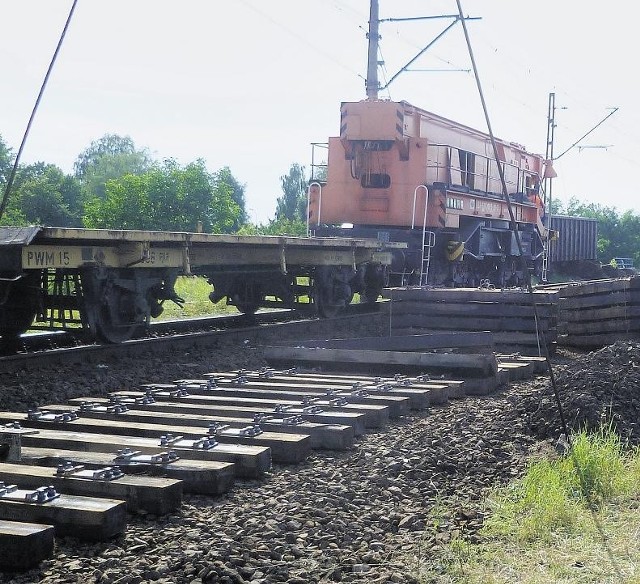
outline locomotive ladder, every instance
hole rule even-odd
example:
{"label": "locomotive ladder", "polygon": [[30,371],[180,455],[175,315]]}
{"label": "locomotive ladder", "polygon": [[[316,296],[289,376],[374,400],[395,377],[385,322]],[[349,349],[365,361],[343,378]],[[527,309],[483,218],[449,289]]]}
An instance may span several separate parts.
{"label": "locomotive ladder", "polygon": [[[421,256],[420,276],[419,285],[426,287],[431,257],[431,251],[435,244],[435,233],[427,230],[428,188],[424,185],[420,185],[415,188],[414,193],[412,217],[412,230],[415,226],[415,215],[418,191],[423,188],[425,192],[425,196],[422,233]],[[404,282],[404,273],[403,280]]]}
{"label": "locomotive ladder", "polygon": [[542,268],[541,272],[541,276],[542,282],[546,283],[548,274],[549,246],[549,239],[550,238],[546,237],[543,242]]}
{"label": "locomotive ladder", "polygon": [[426,225],[423,226],[422,239],[422,254],[420,278],[420,286],[427,286],[427,281],[431,256],[431,251],[435,244],[435,233],[432,231],[426,231]]}

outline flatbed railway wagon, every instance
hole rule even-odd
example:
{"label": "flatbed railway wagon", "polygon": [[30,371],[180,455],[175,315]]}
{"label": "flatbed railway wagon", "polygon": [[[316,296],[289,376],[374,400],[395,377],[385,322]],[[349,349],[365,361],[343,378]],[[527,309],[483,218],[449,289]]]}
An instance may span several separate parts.
{"label": "flatbed railway wagon", "polygon": [[362,302],[374,303],[383,289],[386,269],[392,261],[391,253],[399,244],[382,244],[374,239],[220,235],[199,233],[33,227],[0,227],[0,336],[5,340],[15,338],[36,324],[39,328],[81,328],[92,337],[105,342],[121,342],[130,338],[162,312],[164,301],[183,302],[173,287],[179,275],[204,276],[213,287],[209,297],[213,303],[225,299],[243,313],[252,313],[264,306],[295,308],[311,306],[322,317],[331,317],[349,303],[355,293],[360,293]]}

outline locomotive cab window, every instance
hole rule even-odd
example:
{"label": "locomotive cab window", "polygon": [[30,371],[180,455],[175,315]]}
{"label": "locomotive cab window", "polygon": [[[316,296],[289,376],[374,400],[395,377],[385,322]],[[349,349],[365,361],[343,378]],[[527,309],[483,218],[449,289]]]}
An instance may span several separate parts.
{"label": "locomotive cab window", "polygon": [[470,152],[459,149],[459,155],[460,167],[462,178],[462,184],[472,189],[474,188],[475,166],[475,153]]}
{"label": "locomotive cab window", "polygon": [[363,174],[360,178],[362,188],[376,188],[385,189],[390,187],[391,183],[391,178],[389,174],[383,173],[369,173],[367,174]]}

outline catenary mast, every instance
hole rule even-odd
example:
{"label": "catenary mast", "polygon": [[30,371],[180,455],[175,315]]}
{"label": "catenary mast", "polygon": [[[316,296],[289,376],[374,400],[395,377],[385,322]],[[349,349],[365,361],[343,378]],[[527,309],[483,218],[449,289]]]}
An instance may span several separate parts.
{"label": "catenary mast", "polygon": [[374,100],[378,99],[379,84],[378,77],[378,53],[379,31],[379,9],[378,0],[371,0],[370,5],[370,16],[369,21],[368,44],[367,77],[365,82],[367,99]]}

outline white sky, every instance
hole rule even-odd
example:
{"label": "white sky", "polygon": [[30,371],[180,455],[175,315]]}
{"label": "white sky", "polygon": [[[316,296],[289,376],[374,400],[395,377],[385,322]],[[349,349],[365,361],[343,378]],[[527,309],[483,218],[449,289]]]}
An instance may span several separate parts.
{"label": "white sky", "polygon": [[[80,0],[24,151],[22,162],[45,161],[70,172],[78,153],[106,133],[127,135],[158,158],[174,158],[183,164],[203,157],[212,172],[226,165],[246,187],[247,207],[253,221],[264,222],[274,214],[282,176],[294,161],[309,167],[312,142],[321,142],[338,133],[340,102],[365,98],[367,0]],[[621,109],[581,144],[608,148],[573,149],[557,162],[553,194],[564,201],[573,195],[583,200],[640,212],[635,179],[640,174],[638,40],[636,14],[629,13],[632,1],[611,0],[605,4],[573,0],[462,0],[465,15],[483,18],[468,25],[495,135],[545,154],[548,94],[556,92],[556,156],[616,107]],[[0,0],[3,27],[0,33],[0,135],[16,153],[41,82],[71,5],[71,0]],[[380,96],[403,101],[471,126],[487,130],[472,73],[434,71],[405,73]],[[381,49],[389,78],[448,24],[448,20],[381,24]],[[459,24],[413,66],[422,69],[470,69],[462,28]],[[456,0],[380,0],[380,18],[457,14]]]}

